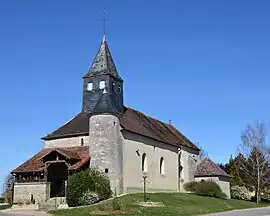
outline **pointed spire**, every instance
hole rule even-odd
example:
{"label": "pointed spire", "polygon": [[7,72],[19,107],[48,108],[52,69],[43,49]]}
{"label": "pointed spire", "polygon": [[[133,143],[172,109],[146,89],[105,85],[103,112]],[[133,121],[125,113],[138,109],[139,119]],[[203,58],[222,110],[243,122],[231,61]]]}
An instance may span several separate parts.
{"label": "pointed spire", "polygon": [[118,73],[111,55],[105,36],[105,34],[104,34],[102,42],[93,62],[88,72],[84,77],[84,78],[91,77],[99,75],[111,75],[121,80],[122,80]]}

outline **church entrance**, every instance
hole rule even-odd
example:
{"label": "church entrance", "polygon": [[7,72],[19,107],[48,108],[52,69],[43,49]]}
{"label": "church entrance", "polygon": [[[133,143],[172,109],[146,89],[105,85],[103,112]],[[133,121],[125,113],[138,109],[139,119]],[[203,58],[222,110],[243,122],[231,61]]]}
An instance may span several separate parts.
{"label": "church entrance", "polygon": [[48,181],[49,181],[51,185],[50,190],[50,198],[57,197],[65,197],[65,182],[68,178],[68,176],[67,165],[63,162],[55,162],[57,163],[53,163],[49,164],[48,169]]}

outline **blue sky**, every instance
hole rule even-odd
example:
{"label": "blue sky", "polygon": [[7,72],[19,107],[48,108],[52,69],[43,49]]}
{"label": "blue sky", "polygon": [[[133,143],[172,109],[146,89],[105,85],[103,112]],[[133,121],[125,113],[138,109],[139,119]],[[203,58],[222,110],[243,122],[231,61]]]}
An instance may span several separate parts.
{"label": "blue sky", "polygon": [[215,1],[210,0],[184,1],[176,0],[164,1],[150,0],[122,1],[118,0],[88,1],[54,0],[42,1],[27,0],[23,1],[15,0],[13,1],[1,1],[0,12],[0,74],[0,98],[1,104],[0,121],[0,141],[1,145],[0,168],[0,182],[4,179],[7,173],[41,149],[43,144],[40,138],[69,120],[80,111],[82,95],[82,77],[87,71],[96,53],[102,38],[102,14],[104,10],[108,12],[107,33],[107,40],[118,70],[124,80],[124,96],[125,104],[164,121],[172,120],[173,124],[192,141],[200,143],[211,158],[217,162],[226,162],[230,154],[234,154],[240,142],[240,134],[247,124],[262,120],[269,126],[270,88],[269,62],[270,39],[270,1],[237,0]]}

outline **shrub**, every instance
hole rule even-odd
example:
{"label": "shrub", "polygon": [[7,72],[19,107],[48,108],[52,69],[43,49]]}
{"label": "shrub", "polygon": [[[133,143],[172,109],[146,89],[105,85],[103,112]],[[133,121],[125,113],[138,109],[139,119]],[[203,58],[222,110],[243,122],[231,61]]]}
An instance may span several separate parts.
{"label": "shrub", "polygon": [[0,197],[0,203],[5,203],[5,197]]}
{"label": "shrub", "polygon": [[193,192],[193,194],[196,190],[196,188],[198,184],[198,182],[194,181],[190,182],[188,182],[183,185],[184,189],[189,192]]}
{"label": "shrub", "polygon": [[113,210],[120,210],[121,208],[121,206],[117,198],[115,197],[113,200],[112,204]]}
{"label": "shrub", "polygon": [[120,210],[121,208],[121,206],[119,202],[117,197],[116,188],[115,189],[114,196],[112,204],[113,210]]}
{"label": "shrub", "polygon": [[80,204],[83,205],[87,205],[97,203],[99,200],[99,195],[95,192],[88,190],[87,191],[83,193],[83,195],[80,199]]}
{"label": "shrub", "polygon": [[238,186],[235,186],[231,187],[231,196],[233,199],[246,200],[251,200],[251,197],[249,192],[245,186],[241,186],[241,187],[237,185]]}
{"label": "shrub", "polygon": [[110,182],[106,174],[98,170],[94,169],[90,169],[89,176],[93,177],[92,178],[90,190],[93,191],[97,192],[97,193],[99,196],[100,200],[104,200],[110,198],[112,195],[111,187],[110,186]]}
{"label": "shrub", "polygon": [[[262,195],[260,198],[260,202],[264,204],[268,204],[269,206],[270,202],[270,197],[265,195]],[[255,196],[251,196],[251,199],[249,199],[253,202],[256,202],[257,201],[257,197]]]}
{"label": "shrub", "polygon": [[222,191],[218,184],[213,181],[207,181],[202,181],[197,183],[196,188],[195,194],[202,196],[207,196],[221,198],[226,198],[226,196]]}
{"label": "shrub", "polygon": [[69,176],[67,184],[67,192],[66,196],[67,204],[72,207],[75,206],[83,205],[82,198],[85,193],[85,198],[86,198],[88,191],[97,193],[99,200],[102,200],[107,199],[111,197],[110,182],[108,178],[105,174],[98,170],[94,169],[91,168]]}

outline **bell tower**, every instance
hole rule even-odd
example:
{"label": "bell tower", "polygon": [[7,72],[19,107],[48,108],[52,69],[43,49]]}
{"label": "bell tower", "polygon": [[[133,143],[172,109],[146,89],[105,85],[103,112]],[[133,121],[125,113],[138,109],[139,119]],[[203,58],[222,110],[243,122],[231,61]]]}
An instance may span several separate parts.
{"label": "bell tower", "polygon": [[84,77],[83,88],[83,102],[82,111],[87,113],[89,117],[89,153],[91,156],[90,167],[96,168],[105,173],[108,177],[110,181],[112,191],[116,191],[119,194],[123,193],[123,139],[121,131],[121,127],[119,118],[123,113],[123,81],[119,75],[116,68],[104,36],[100,47],[89,71]]}
{"label": "bell tower", "polygon": [[99,99],[103,93],[107,93],[110,97],[116,108],[119,113],[123,113],[123,80],[119,75],[116,68],[113,60],[106,40],[104,35],[102,42],[93,62],[87,74],[83,78],[83,92],[82,107],[82,111],[87,113],[91,113],[96,105]]}

